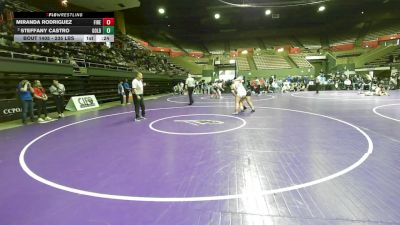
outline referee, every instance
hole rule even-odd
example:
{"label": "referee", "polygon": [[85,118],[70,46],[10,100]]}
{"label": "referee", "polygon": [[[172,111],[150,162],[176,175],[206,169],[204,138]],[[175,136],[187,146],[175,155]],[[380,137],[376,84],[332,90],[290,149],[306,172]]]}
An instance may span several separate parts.
{"label": "referee", "polygon": [[[138,72],[137,73],[135,78],[132,82],[132,91],[134,104],[135,112],[135,121],[139,121],[145,119],[145,108],[143,96],[143,77],[142,73]],[[139,110],[139,106],[141,110],[141,117],[139,111]]]}
{"label": "referee", "polygon": [[196,84],[194,79],[192,78],[191,74],[188,74],[188,78],[186,80],[186,84],[188,92],[189,98],[190,103],[187,105],[192,105],[194,103],[193,98],[193,92]]}

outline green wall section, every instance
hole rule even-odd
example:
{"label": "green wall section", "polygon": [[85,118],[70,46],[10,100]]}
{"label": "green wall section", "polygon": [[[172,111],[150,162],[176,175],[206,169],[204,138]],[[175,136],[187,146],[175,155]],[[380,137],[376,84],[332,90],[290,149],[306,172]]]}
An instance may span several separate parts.
{"label": "green wall section", "polygon": [[215,71],[212,70],[203,70],[202,72],[202,76],[205,77],[212,77],[213,76],[213,72]]}
{"label": "green wall section", "polygon": [[40,74],[66,75],[71,75],[73,72],[73,66],[68,64],[64,64],[50,63],[38,61],[18,59],[15,59],[0,57],[0,72],[9,73]]}
{"label": "green wall section", "polygon": [[193,61],[194,59],[190,57],[185,57],[185,56],[183,57],[171,57],[170,60],[173,63],[182,67],[186,70],[188,70],[191,74],[195,74],[199,75],[202,74],[203,66],[197,64]]}
{"label": "green wall section", "polygon": [[[336,57],[329,53],[326,54],[326,59],[327,59],[324,65],[322,65],[326,68],[325,69],[323,68],[325,73],[330,73],[337,65],[338,64],[337,61]],[[320,72],[320,70],[316,70],[316,74]]]}
{"label": "green wall section", "polygon": [[254,59],[251,55],[247,55],[247,57],[246,57],[249,64],[249,66],[251,70],[255,70],[257,69]]}
{"label": "green wall section", "polygon": [[314,69],[313,76],[315,76],[316,77],[321,71],[326,74],[330,73],[336,68],[337,64],[338,61],[337,61],[336,57],[329,53],[326,53],[325,56],[326,56],[326,60],[316,60],[310,61],[310,62]]}
{"label": "green wall section", "polygon": [[[371,50],[363,50],[361,56],[349,57],[344,57],[336,59],[331,54],[327,54],[327,73],[333,72],[334,73],[337,71],[342,72],[348,70],[353,70],[357,68],[363,68],[365,65],[367,63],[383,57],[389,54],[398,48],[398,46],[388,46],[386,47],[382,46],[378,48]],[[319,70],[318,65],[313,64],[318,72]],[[324,63],[321,68],[325,68],[325,64]],[[359,49],[358,52],[362,52]]]}
{"label": "green wall section", "polygon": [[[136,75],[135,71],[114,70],[110,69],[97,68],[91,67],[87,68],[87,72],[80,74],[74,73],[72,65],[66,64],[49,63],[37,61],[20,59],[13,59],[0,57],[0,73],[21,74],[39,74],[46,75],[75,76],[95,76],[104,77],[125,78],[132,79]],[[181,79],[181,77],[176,76],[172,77],[165,74],[143,73],[144,77],[149,79],[170,80]]]}
{"label": "green wall section", "polygon": [[373,50],[358,57],[354,60],[355,66],[357,68],[363,67],[366,63],[370,62],[378,58],[380,58],[388,54],[398,48],[398,46],[389,46],[385,47],[381,47],[377,49]]}
{"label": "green wall section", "polygon": [[314,70],[314,76],[316,76],[321,70],[322,69],[323,71],[323,63],[321,62],[311,62],[312,66],[313,64]]}
{"label": "green wall section", "polygon": [[84,75],[88,75],[97,76],[118,77],[123,77],[130,78],[134,76],[135,76],[136,72],[130,71],[120,71],[107,69],[97,68],[87,68],[87,74]]}
{"label": "green wall section", "polygon": [[[146,79],[161,80],[180,80],[188,78],[185,76],[169,76],[165,74],[161,74],[147,73],[142,73],[145,81]],[[133,77],[135,73],[134,74],[129,76],[129,78],[133,78]]]}

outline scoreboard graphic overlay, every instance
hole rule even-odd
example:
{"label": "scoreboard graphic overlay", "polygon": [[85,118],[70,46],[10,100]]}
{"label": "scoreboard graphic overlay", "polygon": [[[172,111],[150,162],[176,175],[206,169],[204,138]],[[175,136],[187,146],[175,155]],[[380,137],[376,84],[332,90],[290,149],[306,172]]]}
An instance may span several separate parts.
{"label": "scoreboard graphic overlay", "polygon": [[113,12],[44,12],[14,12],[14,41],[19,42],[114,42],[114,25],[115,21]]}

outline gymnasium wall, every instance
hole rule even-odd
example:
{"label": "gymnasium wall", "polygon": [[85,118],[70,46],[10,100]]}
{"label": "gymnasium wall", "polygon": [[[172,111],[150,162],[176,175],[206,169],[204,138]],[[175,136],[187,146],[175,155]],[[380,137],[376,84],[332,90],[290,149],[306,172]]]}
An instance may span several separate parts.
{"label": "gymnasium wall", "polygon": [[[135,71],[121,71],[99,68],[87,68],[86,73],[82,74],[78,73],[74,73],[73,66],[68,64],[62,64],[33,61],[21,59],[13,59],[0,57],[0,103],[3,108],[20,108],[20,103],[17,96],[16,88],[19,82],[24,79],[32,81],[39,79],[47,90],[55,78],[65,85],[67,91],[65,97],[65,105],[71,96],[91,95],[95,95],[100,104],[105,102],[118,101],[119,97],[117,93],[117,86],[120,80],[127,78],[130,82],[135,75]],[[184,79],[184,77],[172,77],[166,74],[143,73],[146,85],[144,95],[153,95],[171,92],[171,87],[179,81]],[[50,112],[55,110],[55,105],[51,97],[48,102],[48,109]],[[14,117],[1,117],[0,120],[3,121],[15,119]]]}

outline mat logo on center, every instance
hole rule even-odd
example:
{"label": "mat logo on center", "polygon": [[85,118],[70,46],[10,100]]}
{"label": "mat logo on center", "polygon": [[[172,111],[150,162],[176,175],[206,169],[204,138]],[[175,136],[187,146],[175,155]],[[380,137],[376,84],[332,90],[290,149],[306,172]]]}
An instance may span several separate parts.
{"label": "mat logo on center", "polygon": [[209,120],[174,120],[174,122],[181,122],[186,123],[197,126],[202,125],[217,125],[225,123],[223,121]]}

